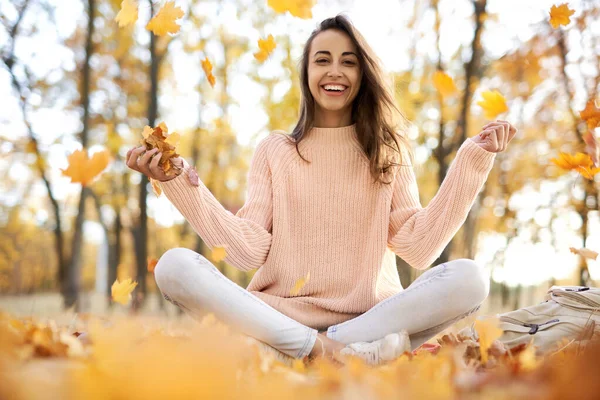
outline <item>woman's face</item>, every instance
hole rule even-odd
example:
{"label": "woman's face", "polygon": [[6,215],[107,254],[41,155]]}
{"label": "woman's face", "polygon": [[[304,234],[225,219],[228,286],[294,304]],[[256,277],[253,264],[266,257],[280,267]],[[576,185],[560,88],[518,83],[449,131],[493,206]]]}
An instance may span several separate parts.
{"label": "woman's face", "polygon": [[315,120],[321,119],[328,114],[350,117],[353,101],[360,90],[361,72],[356,47],[348,36],[343,32],[333,29],[329,29],[318,34],[312,41],[308,61],[308,77],[309,89],[316,103]]}

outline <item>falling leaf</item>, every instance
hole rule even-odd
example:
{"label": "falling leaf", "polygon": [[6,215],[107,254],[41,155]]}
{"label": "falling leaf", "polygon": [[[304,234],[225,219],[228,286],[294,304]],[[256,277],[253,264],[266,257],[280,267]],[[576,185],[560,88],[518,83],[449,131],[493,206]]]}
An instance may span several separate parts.
{"label": "falling leaf", "polygon": [[593,129],[600,126],[600,108],[597,107],[595,100],[592,99],[588,101],[584,110],[580,111],[580,117],[586,122],[589,129]]}
{"label": "falling leaf", "polygon": [[216,262],[220,262],[224,260],[225,259],[227,255],[226,248],[223,246],[219,247],[214,247],[212,250],[211,255],[211,259],[215,261]]}
{"label": "falling leaf", "polygon": [[550,15],[550,23],[554,29],[558,28],[561,25],[568,25],[570,22],[570,16],[576,12],[570,9],[569,8],[567,3],[564,3],[559,6],[553,5],[549,13]]}
{"label": "falling leaf", "polygon": [[296,281],[293,287],[290,292],[290,295],[294,296],[298,295],[298,294],[308,281],[310,277],[310,271],[309,271],[306,276],[307,277],[300,278]]}
{"label": "falling leaf", "polygon": [[215,83],[215,78],[212,74],[212,68],[213,68],[212,64],[208,58],[206,57],[205,59],[201,61],[201,65],[206,75],[208,80],[212,87],[214,87]]}
{"label": "falling leaf", "polygon": [[488,360],[488,351],[491,347],[493,342],[499,338],[503,334],[503,330],[498,327],[498,322],[499,322],[497,318],[490,318],[486,319],[477,319],[474,324],[475,329],[478,335],[481,355],[482,364],[486,364]]}
{"label": "falling leaf", "polygon": [[86,149],[74,151],[68,158],[69,167],[65,170],[60,169],[64,175],[70,177],[72,183],[81,183],[83,187],[87,185],[106,168],[110,160],[109,152],[106,150],[94,153],[92,157],[89,159]]}
{"label": "falling leaf", "polygon": [[148,257],[147,260],[147,268],[148,272],[153,273],[158,262],[158,259],[152,257]]}
{"label": "falling leaf", "polygon": [[124,305],[127,305],[131,299],[131,294],[134,289],[137,285],[137,282],[132,282],[131,278],[128,278],[120,282],[118,279],[112,284],[111,291],[113,301],[117,302]]}
{"label": "falling leaf", "polygon": [[118,14],[116,15],[115,20],[121,28],[131,24],[133,24],[137,21],[138,17],[138,3],[134,0],[123,0],[121,4],[121,8]]}
{"label": "falling leaf", "polygon": [[158,181],[152,178],[149,178],[154,193],[158,198],[162,194],[162,190]]}
{"label": "falling leaf", "polygon": [[146,29],[152,31],[155,35],[162,36],[167,35],[167,33],[175,34],[179,31],[180,27],[176,22],[176,20],[184,16],[183,10],[179,7],[175,7],[175,1],[167,1],[163,6],[149,22],[146,27]]}
{"label": "falling leaf", "polygon": [[595,175],[599,173],[600,172],[600,168],[581,166],[582,167],[577,167],[576,170],[577,171],[585,178],[590,180],[594,180]]}
{"label": "falling leaf", "polygon": [[311,10],[315,3],[315,0],[268,0],[267,2],[268,6],[272,8],[275,12],[280,13],[284,13],[287,11],[289,11],[291,15],[303,19],[312,19],[312,12]]}
{"label": "falling leaf", "polygon": [[588,154],[584,153],[578,152],[574,155],[568,154],[569,153],[560,152],[558,158],[553,158],[549,160],[560,168],[564,170],[577,170],[578,168],[585,167],[589,168],[592,167],[592,159]]}
{"label": "falling leaf", "polygon": [[434,85],[440,94],[444,97],[454,94],[457,90],[457,89],[453,80],[451,77],[442,71],[436,71],[433,77],[433,81]]}
{"label": "falling leaf", "polygon": [[508,111],[505,98],[498,91],[494,90],[495,91],[486,91],[482,93],[483,100],[476,103],[483,108],[485,117],[488,119],[493,120],[500,114],[504,112]]}
{"label": "falling leaf", "polygon": [[188,172],[188,179],[191,185],[197,187],[199,186],[199,177],[195,167],[191,167]]}
{"label": "falling leaf", "polygon": [[272,35],[270,34],[266,40],[260,39],[258,41],[259,51],[256,53],[254,53],[254,57],[260,62],[264,62],[271,54],[276,47],[276,44]]}
{"label": "falling leaf", "polygon": [[578,254],[586,258],[593,259],[591,260],[596,260],[598,256],[599,253],[596,252],[586,248],[577,249],[573,247],[570,247],[569,250],[574,254]]}
{"label": "falling leaf", "polygon": [[519,365],[523,371],[529,371],[534,370],[538,366],[539,362],[536,356],[536,350],[533,344],[533,337],[524,351],[520,352],[517,357]]}

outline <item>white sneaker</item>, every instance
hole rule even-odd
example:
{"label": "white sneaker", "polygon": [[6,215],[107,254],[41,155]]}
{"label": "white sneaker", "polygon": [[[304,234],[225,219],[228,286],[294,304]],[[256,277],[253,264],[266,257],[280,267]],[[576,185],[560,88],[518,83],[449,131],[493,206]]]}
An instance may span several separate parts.
{"label": "white sneaker", "polygon": [[406,329],[396,333],[392,333],[387,335],[382,339],[371,342],[358,342],[350,344],[343,348],[340,353],[344,355],[351,355],[356,356],[362,359],[369,365],[378,365],[396,359],[406,351],[411,352],[411,347],[410,340]]}

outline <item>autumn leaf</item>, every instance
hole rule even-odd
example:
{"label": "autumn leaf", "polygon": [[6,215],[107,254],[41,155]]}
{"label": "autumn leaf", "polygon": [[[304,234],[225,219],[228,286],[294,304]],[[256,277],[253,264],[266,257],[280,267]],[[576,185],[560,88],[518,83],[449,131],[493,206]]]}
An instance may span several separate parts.
{"label": "autumn leaf", "polygon": [[158,262],[158,259],[152,257],[148,257],[147,260],[147,268],[148,272],[153,273]]}
{"label": "autumn leaf", "polygon": [[588,101],[584,110],[580,111],[580,117],[586,122],[589,129],[593,129],[600,126],[600,109],[596,105],[595,100],[592,99]]}
{"label": "autumn leaf", "polygon": [[477,319],[474,324],[474,327],[477,332],[479,339],[480,350],[482,363],[486,364],[488,360],[488,351],[492,345],[492,343],[496,340],[503,334],[503,330],[498,327],[498,322],[499,322],[497,318],[489,318],[484,320],[482,319]]}
{"label": "autumn leaf", "polygon": [[158,198],[162,194],[162,190],[158,181],[152,178],[149,178],[154,193]]}
{"label": "autumn leaf", "polygon": [[500,114],[504,112],[508,111],[505,98],[498,91],[494,90],[495,91],[486,91],[482,93],[483,100],[476,103],[483,108],[485,117],[488,119],[493,120]]}
{"label": "autumn leaf", "polygon": [[223,246],[219,247],[216,247],[212,249],[211,255],[211,259],[216,262],[220,262],[224,260],[225,259],[227,255],[226,248]]}
{"label": "autumn leaf", "polygon": [[137,282],[132,282],[131,278],[128,278],[120,282],[118,279],[112,284],[111,291],[113,301],[117,302],[124,305],[127,305],[131,299],[131,294],[134,289],[137,285]]}
{"label": "autumn leaf", "polygon": [[276,44],[272,35],[270,34],[265,40],[261,39],[258,40],[259,52],[254,53],[254,57],[261,63],[265,61],[276,47]]}
{"label": "autumn leaf", "polygon": [[213,68],[212,64],[208,58],[206,57],[205,59],[201,61],[202,68],[204,71],[210,84],[211,84],[211,87],[214,87],[215,83],[215,78],[212,74],[212,68]]}
{"label": "autumn leaf", "polygon": [[583,166],[581,167],[577,167],[576,170],[578,172],[585,178],[590,180],[594,180],[595,175],[599,172],[600,172],[600,168],[588,167]]}
{"label": "autumn leaf", "polygon": [[133,24],[137,21],[138,17],[138,3],[134,0],[123,0],[121,4],[121,8],[118,14],[116,15],[115,20],[121,28],[131,24]]}
{"label": "autumn leaf", "polygon": [[61,170],[63,175],[70,177],[72,183],[80,183],[84,186],[86,186],[107,167],[110,160],[109,152],[106,150],[94,153],[91,159],[89,158],[86,149],[74,151],[68,158],[69,167],[65,170]]}
{"label": "autumn leaf", "polygon": [[596,260],[598,256],[599,253],[596,252],[586,248],[577,249],[573,247],[568,248],[573,254],[577,254],[589,259]]}
{"label": "autumn leaf", "polygon": [[[165,123],[162,122],[154,128],[148,126],[144,127],[142,134],[143,138],[140,142],[145,147],[147,151],[157,148],[161,154],[161,158],[159,161],[158,166],[168,175],[172,175],[172,171],[181,169],[172,163],[171,159],[179,157],[174,144],[179,141],[179,134],[174,132],[167,136],[168,129]],[[162,192],[153,186],[154,193],[158,196]]]}
{"label": "autumn leaf", "polygon": [[309,271],[306,276],[307,277],[300,278],[296,281],[290,292],[290,295],[294,296],[298,295],[298,294],[308,281],[310,277],[310,271]]}
{"label": "autumn leaf", "polygon": [[166,35],[169,33],[174,34],[179,31],[180,27],[176,22],[176,20],[184,16],[183,10],[179,7],[175,7],[175,1],[167,1],[163,6],[149,22],[146,27],[146,29],[152,31],[155,35],[162,36]]}
{"label": "autumn leaf", "polygon": [[568,25],[570,22],[570,16],[576,12],[570,9],[569,8],[567,3],[564,3],[559,6],[553,5],[549,13],[550,15],[550,23],[554,29],[558,28],[561,25]]}
{"label": "autumn leaf", "polygon": [[280,13],[285,13],[287,10],[292,15],[299,18],[304,19],[308,19],[312,18],[312,12],[311,10],[315,3],[315,0],[268,0],[267,2],[268,6],[272,8],[275,12]]}
{"label": "autumn leaf", "polygon": [[584,153],[578,152],[574,155],[568,154],[569,153],[560,152],[558,158],[553,158],[549,160],[560,168],[564,170],[576,170],[579,168],[591,168],[593,163],[591,158],[588,154]]}
{"label": "autumn leaf", "polygon": [[446,97],[455,93],[457,89],[453,80],[451,77],[442,71],[437,71],[434,73],[433,80],[434,86],[443,97]]}

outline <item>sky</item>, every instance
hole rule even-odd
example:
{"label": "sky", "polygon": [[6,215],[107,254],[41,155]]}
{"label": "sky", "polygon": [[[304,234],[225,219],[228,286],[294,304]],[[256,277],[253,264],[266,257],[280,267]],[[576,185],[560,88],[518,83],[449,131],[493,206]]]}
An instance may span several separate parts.
{"label": "sky", "polygon": [[[301,45],[320,20],[342,12],[347,14],[381,59],[386,70],[392,72],[405,70],[412,65],[406,50],[415,38],[407,26],[411,2],[396,0],[376,0],[362,0],[338,2],[321,0],[313,7],[313,20],[303,20],[287,15],[278,17],[261,32],[252,27],[250,21],[237,21],[234,7],[225,5],[217,17],[217,9],[208,4],[202,12],[219,18],[237,34],[246,36],[251,44],[268,33],[288,36]],[[573,273],[578,258],[569,252],[568,246],[583,247],[574,232],[577,228],[578,220],[575,215],[565,214],[556,223],[565,227],[554,232],[555,240],[566,245],[557,251],[552,245],[552,235],[548,228],[537,244],[531,244],[531,235],[525,230],[509,245],[504,265],[493,272],[493,279],[511,284],[537,285],[552,277],[564,278]],[[41,35],[21,40],[16,48],[19,58],[25,60],[39,73],[61,67],[73,69],[75,64],[70,49],[55,45],[60,38],[70,36],[83,14],[82,2],[78,0],[53,0],[56,7],[56,32],[52,22],[36,19]],[[497,15],[496,19],[486,23],[483,41],[490,57],[498,57],[513,48],[516,42],[525,40],[535,32],[535,24],[547,18],[548,11],[555,2],[547,0],[488,0],[488,12]],[[171,130],[182,131],[197,124],[198,95],[193,89],[203,73],[198,65],[198,56],[191,57],[182,50],[181,43],[175,42],[169,51],[177,82],[173,87],[161,87],[161,114]],[[57,104],[35,114],[33,127],[38,132],[43,132],[42,144],[49,153],[49,165],[53,166],[52,179],[60,201],[78,198],[78,188],[60,175],[60,168],[66,168],[66,156],[80,146],[72,136],[58,144],[53,143],[66,132],[73,133],[79,130],[80,118],[77,113],[60,111],[63,105]],[[243,63],[238,63],[240,70],[232,76],[231,94],[238,104],[229,109],[230,121],[241,144],[252,146],[269,133],[264,129],[267,119],[261,107],[264,89],[247,78]],[[441,46],[444,55],[452,54],[461,44],[471,43],[472,27],[466,23],[471,12],[468,0],[440,0],[440,6],[443,17]],[[10,99],[10,82],[7,72],[0,70],[0,94],[3,106],[0,110],[0,137],[23,136],[24,128],[17,103]],[[557,189],[548,185],[541,193],[524,190],[518,201],[519,216],[524,219],[533,216],[542,226],[549,216],[535,210],[540,203],[547,202]],[[183,222],[183,218],[164,195],[157,199],[151,194],[149,198],[149,215],[163,225]],[[497,249],[506,246],[506,238],[497,234],[486,234],[481,236],[476,261],[488,266]],[[277,50],[258,71],[263,76],[268,77],[281,75],[280,63],[283,55]],[[13,160],[8,174],[22,179],[25,185],[31,171],[18,160]],[[594,222],[587,247],[600,250],[600,222],[597,215],[593,215]],[[91,221],[85,224],[88,240],[97,241],[102,240],[102,231],[97,223]],[[34,190],[34,207],[45,203],[45,189],[38,183]],[[1,156],[11,149],[5,142],[0,142],[0,170],[6,170],[7,158]],[[207,123],[218,116],[218,108],[208,106],[203,115]],[[220,62],[220,50],[209,46],[205,53],[216,63]],[[429,153],[426,149],[416,148],[417,163],[424,162]],[[290,85],[283,80],[275,89],[275,95],[282,96]],[[421,29],[426,31],[433,18],[432,14],[422,19]],[[596,279],[600,279],[600,267],[593,263],[591,272]],[[16,202],[20,197],[10,193],[4,200]],[[42,220],[48,218],[46,211],[38,211],[36,217]],[[187,10],[189,0],[175,2]],[[433,43],[434,35],[425,35],[424,40]],[[253,62],[252,55],[247,53],[247,66]],[[575,9],[580,1],[570,1],[570,7]],[[138,183],[141,176],[134,174],[132,183]],[[416,139],[419,132],[411,131],[411,139]],[[298,58],[301,49],[299,44],[294,55]],[[0,34],[0,45],[7,39]],[[139,19],[146,18],[142,8]]]}

